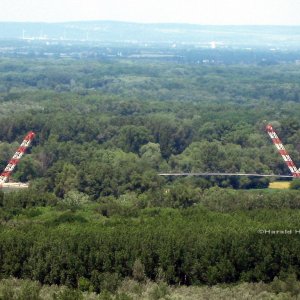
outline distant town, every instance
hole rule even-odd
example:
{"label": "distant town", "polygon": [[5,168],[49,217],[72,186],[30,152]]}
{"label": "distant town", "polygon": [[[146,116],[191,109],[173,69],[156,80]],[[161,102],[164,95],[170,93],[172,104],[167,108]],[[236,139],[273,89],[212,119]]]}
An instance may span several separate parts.
{"label": "distant town", "polygon": [[121,59],[154,59],[172,61],[180,63],[207,64],[246,64],[250,63],[263,64],[293,63],[300,64],[300,56],[298,52],[300,48],[300,27],[264,26],[206,26],[186,24],[144,24],[117,22],[100,21],[98,22],[43,23],[0,23],[0,53],[2,57],[47,57],[79,59],[83,58],[104,59],[116,58]]}

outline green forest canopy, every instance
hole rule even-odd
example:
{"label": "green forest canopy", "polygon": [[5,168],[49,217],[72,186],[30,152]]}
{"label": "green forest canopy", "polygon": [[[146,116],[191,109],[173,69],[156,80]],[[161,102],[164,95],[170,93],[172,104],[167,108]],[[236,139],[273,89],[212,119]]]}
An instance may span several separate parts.
{"label": "green forest canopy", "polygon": [[258,229],[299,229],[299,196],[297,191],[250,190],[268,186],[268,181],[261,179],[231,177],[162,179],[157,173],[172,170],[182,172],[220,171],[288,174],[288,169],[274,148],[264,129],[267,121],[273,124],[296,164],[300,164],[299,67],[291,64],[266,66],[248,65],[197,65],[168,62],[124,60],[100,61],[95,60],[43,59],[38,60],[5,58],[0,60],[0,166],[2,170],[26,133],[31,130],[38,133],[32,147],[19,164],[12,178],[18,181],[30,181],[31,185],[27,191],[0,194],[0,277],[11,276],[34,279],[46,284],[65,284],[76,288],[82,280],[93,291],[113,290],[124,277],[134,276],[134,265],[139,263],[147,278],[155,281],[159,275],[169,284],[211,284],[244,281],[272,281],[275,277],[289,272],[299,276],[298,235],[258,235]]}

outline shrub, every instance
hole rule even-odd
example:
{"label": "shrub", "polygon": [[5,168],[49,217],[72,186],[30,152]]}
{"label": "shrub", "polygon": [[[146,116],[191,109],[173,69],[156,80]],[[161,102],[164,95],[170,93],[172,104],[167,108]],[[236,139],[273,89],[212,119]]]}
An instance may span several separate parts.
{"label": "shrub", "polygon": [[300,188],[300,179],[294,179],[291,183],[290,185],[290,189],[292,189],[299,190]]}

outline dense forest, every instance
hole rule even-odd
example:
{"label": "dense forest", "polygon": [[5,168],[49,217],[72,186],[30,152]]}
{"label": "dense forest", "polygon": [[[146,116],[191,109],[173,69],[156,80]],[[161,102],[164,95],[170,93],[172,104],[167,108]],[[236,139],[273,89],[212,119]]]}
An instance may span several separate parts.
{"label": "dense forest", "polygon": [[[300,105],[299,64],[237,64],[227,65],[195,64],[153,59],[126,59],[12,58],[0,58],[0,166],[2,170],[27,132],[32,130],[37,134],[33,144],[16,169],[12,180],[31,183],[27,190],[0,192],[0,298],[2,284],[20,284],[16,277],[40,292],[40,285],[64,285],[75,290],[72,300],[82,297],[81,292],[96,292],[106,299],[140,299],[129,293],[112,294],[128,282],[142,290],[148,284],[156,284],[153,299],[162,298],[171,293],[172,286],[179,285],[187,286],[263,282],[259,288],[267,293],[299,293],[297,280],[300,276],[299,242],[300,226],[299,218],[300,196],[297,190],[276,191],[268,188],[270,179],[259,179],[252,177],[190,177],[176,178],[159,176],[159,172],[241,172],[275,174],[289,174],[289,170],[281,159],[265,131],[265,124],[272,123],[296,164],[300,165],[300,128],[299,111]],[[56,299],[70,299],[61,290]],[[293,279],[294,291],[285,287]]]}

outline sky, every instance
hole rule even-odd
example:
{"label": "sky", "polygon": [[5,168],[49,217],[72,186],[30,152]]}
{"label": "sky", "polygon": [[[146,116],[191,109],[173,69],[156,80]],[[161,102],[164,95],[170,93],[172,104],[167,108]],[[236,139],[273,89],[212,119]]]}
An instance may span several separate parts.
{"label": "sky", "polygon": [[184,23],[216,25],[300,25],[300,0],[0,0],[0,22],[6,21],[33,22],[57,22],[74,21],[97,20],[110,20],[149,23]]}

